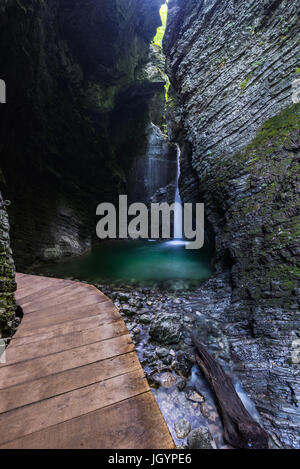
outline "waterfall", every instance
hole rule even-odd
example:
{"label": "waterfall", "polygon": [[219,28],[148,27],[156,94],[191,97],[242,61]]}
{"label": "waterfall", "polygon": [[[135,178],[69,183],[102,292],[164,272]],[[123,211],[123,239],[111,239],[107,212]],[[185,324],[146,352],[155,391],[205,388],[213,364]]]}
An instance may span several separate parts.
{"label": "waterfall", "polygon": [[177,170],[176,187],[175,200],[174,221],[174,239],[182,239],[182,202],[179,190],[180,167],[180,157],[181,153],[179,145],[177,145]]}

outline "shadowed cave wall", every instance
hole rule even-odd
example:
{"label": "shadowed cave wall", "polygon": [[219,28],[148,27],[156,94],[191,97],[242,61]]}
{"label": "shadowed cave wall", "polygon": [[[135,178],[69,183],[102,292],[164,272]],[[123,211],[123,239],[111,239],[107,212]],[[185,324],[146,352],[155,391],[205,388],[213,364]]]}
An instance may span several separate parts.
{"label": "shadowed cave wall", "polygon": [[17,268],[24,268],[35,261],[82,253],[90,249],[95,229],[95,210],[99,202],[114,201],[126,185],[126,173],[137,153],[147,146],[147,129],[149,125],[150,106],[155,96],[164,94],[164,81],[162,76],[149,77],[146,69],[150,43],[160,22],[159,9],[162,1],[126,0],[88,0],[75,2],[66,0],[41,1],[31,0],[24,2],[8,0],[0,8],[0,33],[2,48],[0,59],[1,78],[7,83],[7,104],[1,106],[0,147],[0,164],[4,177],[1,188],[4,197],[10,200],[9,215],[11,227],[11,243]]}

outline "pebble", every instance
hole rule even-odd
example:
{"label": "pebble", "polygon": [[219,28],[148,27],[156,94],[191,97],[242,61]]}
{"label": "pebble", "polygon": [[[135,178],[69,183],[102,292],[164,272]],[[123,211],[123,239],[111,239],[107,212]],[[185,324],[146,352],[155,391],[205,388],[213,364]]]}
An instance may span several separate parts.
{"label": "pebble", "polygon": [[140,322],[143,324],[149,324],[151,321],[151,316],[146,314],[144,314],[140,316],[139,321]]}
{"label": "pebble", "polygon": [[175,424],[174,423],[174,428],[176,435],[178,439],[183,439],[187,437],[191,430],[191,426],[188,420],[187,420],[183,418],[178,420],[177,420]]}
{"label": "pebble", "polygon": [[191,449],[216,449],[216,445],[208,428],[204,427],[200,427],[191,431],[188,437],[188,448]]}
{"label": "pebble", "polygon": [[173,387],[176,383],[176,379],[171,372],[164,372],[152,378],[156,381],[159,382],[160,385],[165,388],[169,388]]}
{"label": "pebble", "polygon": [[183,391],[186,385],[186,380],[184,378],[180,378],[177,382],[177,387],[179,391]]}
{"label": "pebble", "polygon": [[126,315],[127,316],[131,316],[135,315],[136,311],[135,309],[128,304],[123,304],[122,307],[122,313]]}
{"label": "pebble", "polygon": [[200,407],[201,412],[203,416],[203,417],[208,419],[210,416],[210,412],[208,407],[206,403],[203,402]]}
{"label": "pebble", "polygon": [[191,401],[197,403],[203,403],[204,401],[204,397],[196,392],[197,391],[190,390],[185,393],[186,398]]}
{"label": "pebble", "polygon": [[157,354],[159,358],[163,358],[168,356],[169,354],[169,350],[165,348],[161,347],[157,347],[156,350],[156,354]]}
{"label": "pebble", "polygon": [[186,315],[184,317],[184,322],[189,323],[193,323],[195,321],[194,318],[191,317]]}

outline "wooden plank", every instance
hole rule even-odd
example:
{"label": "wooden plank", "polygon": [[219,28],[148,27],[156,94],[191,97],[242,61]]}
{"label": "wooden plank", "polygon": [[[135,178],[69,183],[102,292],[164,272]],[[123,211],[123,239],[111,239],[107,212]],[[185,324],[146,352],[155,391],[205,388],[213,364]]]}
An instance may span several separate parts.
{"label": "wooden plank", "polygon": [[[79,285],[82,283],[78,282],[74,282],[70,280],[57,279],[53,279],[49,278],[46,280],[39,280],[39,276],[34,279],[26,280],[17,280],[17,288],[16,292],[18,296],[22,292],[24,292],[30,288],[32,288],[32,289],[38,285],[40,289],[41,293],[42,292],[47,289],[52,287],[63,288],[63,286],[67,286],[75,284]],[[30,293],[33,294],[35,293]]]}
{"label": "wooden plank", "polygon": [[0,390],[23,382],[29,381],[52,374],[71,369],[108,358],[127,353],[136,350],[129,335],[124,335],[119,337],[107,340],[102,342],[90,344],[62,352],[28,361],[10,365],[5,364],[0,367]]}
{"label": "wooden plank", "polygon": [[85,291],[80,292],[74,291],[70,295],[61,298],[57,298],[56,304],[52,299],[38,302],[35,302],[23,305],[22,303],[20,304],[26,314],[35,312],[51,314],[53,312],[70,310],[75,306],[81,305],[82,306],[86,306],[106,301],[108,301],[107,297],[103,295],[95,293],[88,293]]}
{"label": "wooden plank", "polygon": [[142,393],[148,391],[149,387],[142,370],[138,370],[85,387],[20,408],[0,414],[0,427],[5,430],[0,433],[0,444],[2,444],[57,424],[124,400]]}
{"label": "wooden plank", "polygon": [[94,286],[63,280],[17,274],[17,298],[25,313],[20,326],[8,347],[6,355],[7,363],[0,366],[0,426],[6,430],[0,433],[0,443],[3,447],[28,448],[46,447],[77,448],[83,447],[108,448],[174,448],[173,441],[145,378],[132,341],[118,310],[110,300]]}
{"label": "wooden plank", "polygon": [[62,280],[64,280],[63,279],[51,277],[39,276],[27,274],[25,274],[21,277],[22,281],[20,283],[19,280],[19,275],[17,272],[16,276],[16,280],[20,288],[21,287],[30,283],[43,283],[48,282],[56,283]]}
{"label": "wooden plank", "polygon": [[28,276],[29,275],[24,273],[18,272],[16,274],[16,279],[18,280],[20,279]]}
{"label": "wooden plank", "polygon": [[46,310],[50,310],[50,313],[55,308],[65,309],[66,306],[69,310],[73,306],[94,304],[98,302],[108,301],[104,296],[100,297],[96,297],[96,295],[89,295],[86,291],[75,288],[70,291],[63,294],[56,298],[54,296],[49,298],[45,298],[45,300],[25,302],[17,301],[18,305],[22,308],[24,315],[40,312],[44,312]]}
{"label": "wooden plank", "polygon": [[27,344],[56,337],[74,332],[74,333],[88,330],[107,325],[119,320],[120,319],[120,315],[116,309],[112,312],[110,311],[106,311],[97,315],[80,318],[76,320],[67,321],[59,324],[48,326],[43,328],[25,331],[23,331],[20,327],[17,332],[13,337],[11,341],[10,346]]}
{"label": "wooden plank", "polygon": [[[48,282],[57,283],[62,281],[65,282],[72,282],[72,280],[43,276],[39,275],[25,274],[16,273],[16,280],[18,284],[18,286],[22,287],[25,284],[29,282],[39,283],[42,284]],[[21,278],[21,282],[19,282],[19,277]]]}
{"label": "wooden plank", "polygon": [[50,286],[42,289],[30,294],[25,294],[25,296],[21,296],[21,292],[16,291],[16,299],[18,303],[23,307],[30,303],[43,301],[47,299],[47,300],[60,298],[68,293],[78,291],[82,292],[86,291],[86,287],[82,285],[78,284],[72,285],[74,284],[62,284],[61,286],[57,287]]}
{"label": "wooden plank", "polygon": [[83,387],[126,373],[136,370],[141,370],[141,366],[139,361],[135,352],[129,353],[94,363],[66,371],[0,390],[0,413],[4,412],[36,402]]}
{"label": "wooden plank", "polygon": [[19,277],[24,278],[25,276],[25,279],[32,278],[37,278],[35,277],[42,278],[53,278],[51,277],[47,277],[39,275],[38,276],[33,274],[24,273],[20,272],[16,272],[16,278],[18,281]]}
{"label": "wooden plank", "polygon": [[6,363],[8,365],[56,353],[92,343],[98,342],[128,334],[124,321],[121,319],[118,321],[99,328],[93,329],[87,331],[68,334],[50,339],[30,344],[20,345],[15,345],[14,343],[7,349],[6,356]]}
{"label": "wooden plank", "polygon": [[31,303],[37,304],[41,303],[44,304],[46,300],[56,298],[58,301],[68,294],[74,293],[83,293],[90,296],[96,295],[107,298],[103,293],[98,290],[92,285],[85,284],[77,282],[64,282],[64,283],[57,285],[51,285],[34,292],[25,296],[19,296],[17,289],[16,296],[20,305],[25,306]]}
{"label": "wooden plank", "polygon": [[165,423],[151,392],[150,391],[140,395],[110,406],[54,426],[6,444],[0,447],[0,449],[111,449],[174,449],[175,446]]}
{"label": "wooden plank", "polygon": [[[20,297],[27,296],[32,294],[37,293],[42,289],[51,287],[53,289],[54,285],[50,283],[46,283],[41,286],[41,284],[39,283],[34,283],[32,280],[31,284],[21,286],[23,287],[21,288],[19,287],[16,292],[16,300],[18,301],[19,296]],[[68,284],[63,283],[65,282],[59,282],[61,283],[54,286],[57,288],[59,288],[64,285],[67,286]]]}
{"label": "wooden plank", "polygon": [[56,286],[57,287],[61,285],[70,283],[71,285],[71,281],[64,280],[60,279],[53,279],[49,278],[45,279],[42,277],[32,277],[32,278],[21,280],[23,281],[16,285],[18,285],[17,292],[18,290],[18,294],[21,292],[28,292],[32,293],[41,289],[52,286]]}
{"label": "wooden plank", "polygon": [[90,305],[83,306],[81,305],[75,307],[73,306],[70,310],[62,308],[58,308],[58,310],[48,314],[47,312],[48,310],[27,315],[23,318],[22,323],[22,333],[23,335],[29,331],[33,332],[37,329],[45,327],[49,327],[56,324],[60,324],[65,322],[82,318],[85,316],[95,316],[101,314],[109,313],[115,309],[117,311],[111,301],[107,300],[107,301],[101,303],[97,302]]}

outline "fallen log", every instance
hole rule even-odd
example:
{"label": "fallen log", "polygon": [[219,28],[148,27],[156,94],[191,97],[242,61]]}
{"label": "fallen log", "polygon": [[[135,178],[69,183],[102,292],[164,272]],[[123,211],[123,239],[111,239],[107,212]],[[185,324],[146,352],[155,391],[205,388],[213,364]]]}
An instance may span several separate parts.
{"label": "fallen log", "polygon": [[267,449],[269,437],[267,433],[250,415],[244,406],[237,393],[230,377],[224,371],[220,365],[207,351],[195,336],[192,337],[197,350],[196,360],[199,367],[209,383],[214,394],[224,428],[224,440],[234,448],[245,449]]}

